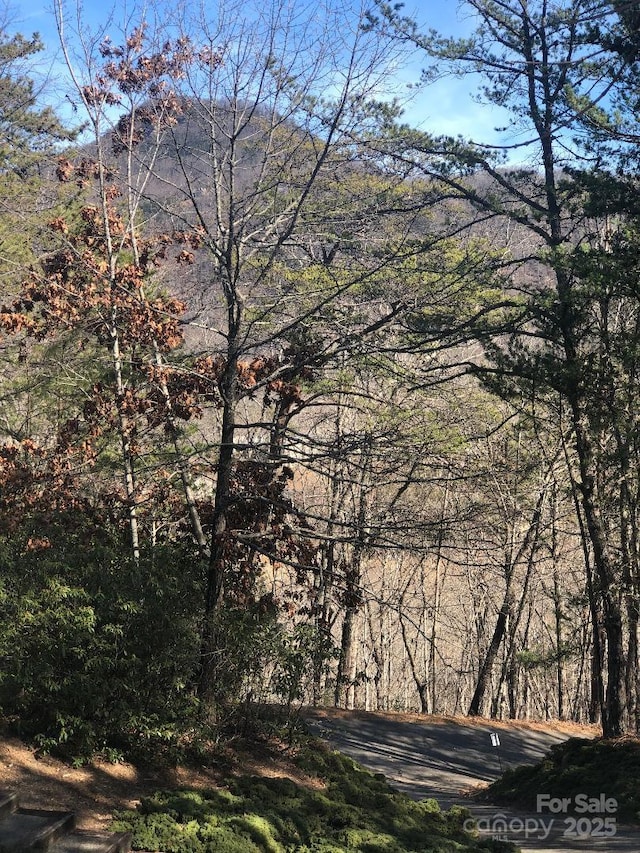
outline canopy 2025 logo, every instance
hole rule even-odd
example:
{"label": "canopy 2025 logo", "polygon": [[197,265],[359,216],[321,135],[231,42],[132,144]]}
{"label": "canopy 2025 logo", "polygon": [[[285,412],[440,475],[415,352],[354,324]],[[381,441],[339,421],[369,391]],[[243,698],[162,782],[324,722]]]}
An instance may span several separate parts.
{"label": "canopy 2025 logo", "polygon": [[581,839],[594,838],[610,838],[616,835],[617,827],[615,816],[618,808],[617,800],[604,794],[594,797],[584,794],[578,794],[573,797],[554,797],[548,794],[538,794],[536,804],[537,816],[509,816],[500,812],[485,818],[469,818],[464,823],[464,829],[468,831],[476,830],[493,838],[502,840],[525,839],[546,840],[554,830],[560,837]]}

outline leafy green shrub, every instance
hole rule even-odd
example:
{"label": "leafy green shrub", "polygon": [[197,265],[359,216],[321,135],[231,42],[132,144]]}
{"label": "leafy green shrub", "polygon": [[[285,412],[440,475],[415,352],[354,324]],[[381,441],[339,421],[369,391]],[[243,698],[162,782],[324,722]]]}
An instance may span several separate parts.
{"label": "leafy green shrub", "polygon": [[[329,653],[318,632],[306,626],[285,627],[279,619],[278,609],[267,595],[246,607],[223,607],[216,628],[220,668],[214,704],[215,731],[206,729],[198,702],[194,698],[199,663],[204,567],[187,544],[157,545],[142,554],[138,565],[134,564],[118,531],[77,511],[25,520],[8,535],[0,536],[0,713],[45,751],[56,750],[78,760],[99,752],[109,756],[139,758],[161,754],[170,762],[184,757],[188,747],[193,754],[212,737],[218,739],[239,733],[272,735],[283,721],[255,714],[262,702],[278,700],[288,706],[303,695],[315,658]],[[296,724],[288,710],[284,722],[292,739]]]}
{"label": "leafy green shrub", "polygon": [[133,567],[116,537],[103,530],[67,528],[62,524],[47,528],[47,547],[29,548],[29,529],[0,542],[0,706],[6,716],[14,720],[21,734],[34,738],[44,751],[58,748],[72,756],[87,756],[104,749],[112,756],[144,748],[153,753],[175,741],[195,714],[189,681],[198,653],[199,580],[186,553],[179,548],[159,548],[143,556],[139,567]]}
{"label": "leafy green shrub", "polygon": [[[228,607],[219,614],[216,628],[220,665],[220,676],[214,680],[216,689],[215,700],[220,708],[231,706],[239,712],[232,716],[231,723],[237,727],[239,715],[250,706],[244,701],[251,697],[251,708],[274,701],[283,703],[287,708],[306,694],[316,661],[324,661],[335,654],[335,648],[326,642],[326,637],[313,626],[302,624],[290,626],[283,624],[270,596],[266,595],[244,608]],[[254,721],[250,719],[243,721],[250,725]]]}

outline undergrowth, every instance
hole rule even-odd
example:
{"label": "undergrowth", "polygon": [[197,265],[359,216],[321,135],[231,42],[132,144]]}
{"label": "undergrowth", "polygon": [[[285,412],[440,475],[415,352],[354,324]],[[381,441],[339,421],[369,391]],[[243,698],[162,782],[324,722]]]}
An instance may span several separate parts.
{"label": "undergrowth", "polygon": [[166,853],[347,853],[458,853],[514,851],[513,844],[494,840],[473,838],[462,829],[469,812],[464,808],[455,808],[443,814],[434,800],[415,801],[391,789],[381,775],[369,772],[347,757],[329,750],[318,742],[313,742],[299,751],[295,764],[317,783],[303,786],[287,778],[240,776],[228,779],[223,787],[202,791],[190,790],[160,791],[142,801],[137,811],[119,812],[113,825],[115,831],[132,831],[134,850],[161,850]]}

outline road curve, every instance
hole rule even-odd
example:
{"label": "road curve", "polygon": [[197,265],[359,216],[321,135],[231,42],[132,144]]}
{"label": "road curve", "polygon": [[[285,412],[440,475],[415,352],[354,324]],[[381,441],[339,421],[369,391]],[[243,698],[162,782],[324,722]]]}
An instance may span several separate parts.
{"label": "road curve", "polygon": [[[619,826],[614,815],[601,815],[611,819],[605,824],[594,815],[587,815],[577,827],[563,812],[552,813],[547,808],[537,814],[528,814],[491,805],[477,805],[468,799],[470,792],[497,778],[503,769],[540,760],[552,746],[571,736],[567,733],[485,721],[465,720],[315,709],[309,709],[304,715],[311,731],[373,771],[384,773],[391,785],[416,799],[434,797],[445,810],[458,803],[470,809],[477,828],[483,832],[512,840],[529,853],[563,853],[567,851],[597,851],[601,853],[640,853],[640,828]],[[492,733],[498,735],[499,747],[492,744]],[[571,837],[574,829],[582,833],[581,837]]]}

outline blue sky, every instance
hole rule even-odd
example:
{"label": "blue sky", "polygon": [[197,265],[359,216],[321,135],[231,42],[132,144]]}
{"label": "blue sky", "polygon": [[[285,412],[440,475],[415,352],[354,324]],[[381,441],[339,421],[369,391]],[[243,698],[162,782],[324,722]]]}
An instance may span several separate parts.
{"label": "blue sky", "polygon": [[[450,78],[423,88],[406,109],[405,118],[410,124],[438,134],[462,135],[486,142],[498,141],[498,136],[493,128],[502,121],[494,109],[473,102],[470,80]],[[61,68],[53,58],[57,49],[58,38],[53,10],[54,0],[21,0],[13,8],[13,28],[28,36],[35,31],[39,32],[48,49],[47,61],[51,70],[49,91],[53,104],[65,108],[60,82]],[[474,23],[464,5],[449,0],[423,0],[417,6],[408,0],[403,11],[417,20],[424,29],[434,28],[447,35],[461,36],[470,33]],[[82,5],[81,19],[91,30],[104,25],[112,13],[114,22],[122,21],[136,4],[129,0],[105,0],[87,0]],[[418,58],[398,72],[400,88],[409,83],[415,83],[419,80],[422,61]],[[146,5],[151,9],[165,6],[168,0],[148,0]],[[68,12],[75,14],[76,0],[65,0]],[[205,0],[205,5],[217,6],[216,0]],[[57,91],[59,95],[57,105],[54,97]]]}

